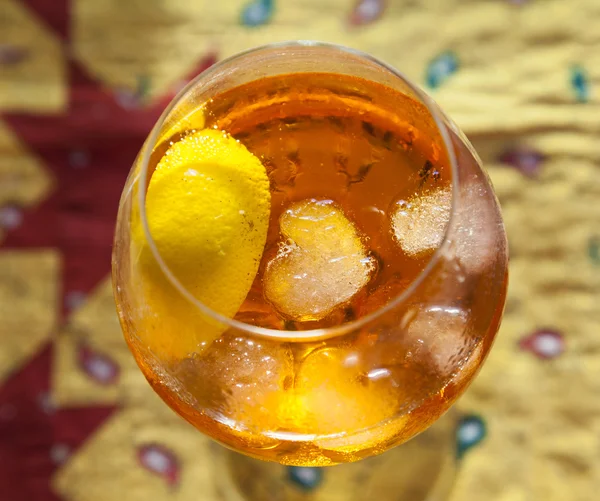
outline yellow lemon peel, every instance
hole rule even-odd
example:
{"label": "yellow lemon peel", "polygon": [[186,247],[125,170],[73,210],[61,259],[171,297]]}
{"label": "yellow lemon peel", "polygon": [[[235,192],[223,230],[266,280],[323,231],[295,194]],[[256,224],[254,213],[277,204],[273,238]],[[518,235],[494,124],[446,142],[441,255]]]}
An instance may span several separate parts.
{"label": "yellow lemon peel", "polygon": [[[165,264],[186,290],[209,308],[229,318],[233,317],[245,299],[255,278],[266,241],[270,210],[269,181],[265,167],[244,145],[222,131],[206,129],[189,135],[171,146],[158,164],[150,180],[146,196],[146,214],[150,233]],[[139,279],[145,305],[141,318],[145,329],[138,334],[159,357],[178,358],[200,352],[226,329],[225,325],[217,323],[181,295],[166,278],[150,249],[140,223],[134,225],[133,242],[140,247],[133,268],[139,270]]]}

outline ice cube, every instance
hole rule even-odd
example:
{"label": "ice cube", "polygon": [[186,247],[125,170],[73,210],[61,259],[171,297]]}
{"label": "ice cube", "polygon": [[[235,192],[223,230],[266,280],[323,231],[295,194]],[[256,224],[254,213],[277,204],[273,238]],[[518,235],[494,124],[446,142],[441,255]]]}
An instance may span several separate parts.
{"label": "ice cube", "polygon": [[398,393],[393,384],[391,374],[382,370],[365,372],[365,367],[360,352],[347,347],[325,347],[313,351],[303,360],[296,375],[294,391],[296,403],[301,409],[295,408],[295,415],[302,418],[301,427],[308,433],[315,433],[319,435],[326,435],[344,432],[350,434],[369,427],[394,416],[397,408]]}
{"label": "ice cube", "polygon": [[433,306],[416,310],[411,313],[413,317],[408,324],[406,337],[408,342],[414,347],[415,360],[431,368],[441,376],[450,376],[467,364],[473,355],[476,347],[476,338],[467,331],[468,317],[467,312],[457,307],[451,306]]}
{"label": "ice cube", "polygon": [[415,196],[407,200],[400,200],[396,203],[391,216],[392,232],[395,239],[403,250],[409,255],[416,256],[435,249],[442,243],[446,227],[450,219],[452,199],[452,188],[448,187],[431,191],[424,194]]}
{"label": "ice cube", "polygon": [[[449,257],[459,259],[461,268],[470,273],[480,273],[493,262],[495,256],[499,254],[498,249],[505,243],[497,237],[503,233],[498,230],[498,225],[502,224],[500,216],[492,203],[493,195],[485,182],[477,177],[466,181],[461,185],[454,218],[448,236],[451,244]],[[441,245],[450,217],[452,206],[452,187],[448,186],[430,191],[422,195],[417,195],[407,200],[401,200],[396,203],[391,218],[392,232],[395,239],[403,250],[409,255],[416,256],[435,249]]]}
{"label": "ice cube", "polygon": [[478,178],[474,178],[465,183],[461,188],[461,192],[452,229],[449,235],[449,240],[455,244],[452,251],[468,273],[481,273],[494,262],[495,256],[501,254],[500,249],[504,242],[497,237],[503,233],[497,230],[502,223],[500,215],[492,203],[493,195],[488,185]]}
{"label": "ice cube", "polygon": [[276,401],[273,397],[293,383],[293,357],[290,349],[285,345],[264,339],[254,339],[238,334],[227,332],[211,344],[201,355],[184,360],[177,369],[176,374],[186,388],[196,399],[201,407],[212,413],[218,413],[222,420],[244,428],[269,427],[272,402]]}
{"label": "ice cube", "polygon": [[279,312],[291,319],[298,321],[320,320],[339,306],[347,302],[367,284],[375,267],[374,259],[368,256],[364,245],[353,224],[331,200],[315,200],[311,199],[293,204],[280,217],[280,229],[285,241],[281,244],[278,254],[268,263],[264,276],[264,288],[266,298]]}

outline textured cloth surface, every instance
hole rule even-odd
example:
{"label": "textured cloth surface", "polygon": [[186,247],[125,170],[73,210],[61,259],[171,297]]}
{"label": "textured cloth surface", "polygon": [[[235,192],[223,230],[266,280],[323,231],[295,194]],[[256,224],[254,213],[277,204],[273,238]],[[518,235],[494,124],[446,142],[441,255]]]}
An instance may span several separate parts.
{"label": "textured cloth surface", "polygon": [[143,140],[172,94],[194,75],[212,63],[252,46],[287,39],[319,39],[362,49],[394,65],[429,92],[468,135],[489,171],[501,202],[509,237],[511,254],[509,295],[503,326],[486,365],[457,408],[487,430],[484,439],[463,456],[451,499],[487,501],[596,501],[600,487],[600,99],[600,3],[596,0],[295,0],[229,0],[222,2],[203,0],[0,0],[0,497],[1,501],[215,500],[208,441],[169,411],[148,388],[122,341],[109,284],[111,239],[119,196],[129,168]]}

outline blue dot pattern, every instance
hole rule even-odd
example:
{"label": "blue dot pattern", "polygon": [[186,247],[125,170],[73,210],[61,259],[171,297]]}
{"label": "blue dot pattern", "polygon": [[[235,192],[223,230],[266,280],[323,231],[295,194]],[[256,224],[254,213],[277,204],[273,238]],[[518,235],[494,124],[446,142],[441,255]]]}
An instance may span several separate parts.
{"label": "blue dot pattern", "polygon": [[275,6],[275,0],[253,0],[244,7],[241,16],[241,20],[242,24],[251,27],[255,27],[267,24],[270,20],[273,14]]}
{"label": "blue dot pattern", "polygon": [[600,236],[595,236],[590,238],[588,246],[588,252],[590,260],[596,265],[600,265]]}
{"label": "blue dot pattern", "polygon": [[452,52],[448,51],[439,55],[428,64],[426,72],[426,83],[429,88],[436,89],[440,87],[446,80],[458,70],[459,66],[459,62],[457,56]]}
{"label": "blue dot pattern", "polygon": [[578,102],[584,103],[588,101],[590,92],[589,87],[589,79],[583,67],[577,66],[571,68],[571,84],[576,98]]}
{"label": "blue dot pattern", "polygon": [[462,417],[458,424],[456,432],[457,459],[462,459],[467,451],[481,442],[485,438],[487,431],[485,423],[481,417],[474,415],[470,415]]}
{"label": "blue dot pattern", "polygon": [[317,488],[323,480],[324,472],[322,468],[310,467],[300,467],[290,466],[288,469],[288,476],[290,481],[298,487],[305,491],[311,491]]}

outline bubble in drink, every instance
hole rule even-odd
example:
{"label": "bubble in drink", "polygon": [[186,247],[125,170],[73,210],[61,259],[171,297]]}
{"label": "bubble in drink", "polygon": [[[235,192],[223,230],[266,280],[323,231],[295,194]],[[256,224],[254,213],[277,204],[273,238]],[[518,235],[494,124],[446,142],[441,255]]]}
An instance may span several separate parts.
{"label": "bubble in drink", "polygon": [[447,225],[450,219],[452,196],[451,186],[446,188],[434,190],[421,195],[416,195],[407,200],[401,200],[396,203],[391,216],[392,230],[393,236],[404,252],[411,256],[416,256],[438,248],[442,242]]}
{"label": "bubble in drink", "polygon": [[320,320],[339,306],[347,302],[368,283],[374,268],[374,261],[368,256],[364,245],[354,226],[331,200],[311,200],[294,203],[280,217],[280,229],[284,240],[281,244],[277,256],[268,263],[264,276],[264,284],[265,296],[279,312],[291,319],[297,321]]}

